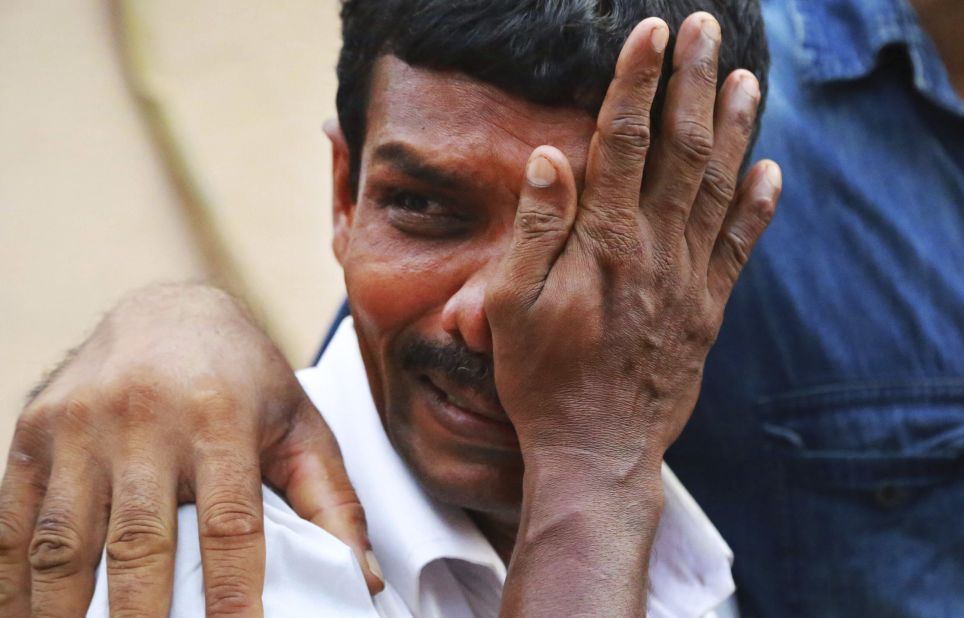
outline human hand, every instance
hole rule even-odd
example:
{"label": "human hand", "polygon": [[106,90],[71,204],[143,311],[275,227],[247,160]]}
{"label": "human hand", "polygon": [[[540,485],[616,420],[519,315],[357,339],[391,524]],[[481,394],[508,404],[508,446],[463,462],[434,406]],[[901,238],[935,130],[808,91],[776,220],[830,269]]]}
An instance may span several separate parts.
{"label": "human hand", "polygon": [[650,110],[656,91],[669,29],[656,17],[643,21],[626,41],[598,119],[588,155],[584,189],[580,197],[568,160],[555,148],[541,145],[530,157],[516,217],[514,240],[486,297],[486,310],[492,331],[495,377],[499,397],[517,432],[529,476],[533,461],[590,462],[602,459],[612,472],[644,469],[656,475],[666,448],[676,439],[690,415],[698,393],[705,358],[721,324],[725,304],[753,246],[771,219],[781,186],[780,170],[774,162],[756,163],[738,185],[738,174],[753,131],[760,94],[756,77],[742,69],[729,75],[718,97],[716,90],[720,27],[707,12],[692,15],[680,26],[658,139],[650,148]]}
{"label": "human hand", "polygon": [[368,561],[371,554],[361,506],[345,472],[336,441],[277,348],[226,293],[201,286],[159,286],[128,297],[104,319],[87,342],[24,410],[17,425],[0,494],[0,616],[73,616],[89,604],[102,548],[106,546],[110,615],[168,615],[171,600],[178,503],[197,502],[207,616],[260,615],[265,556],[261,487],[262,477],[282,491],[295,511],[353,547],[372,593],[384,586]]}

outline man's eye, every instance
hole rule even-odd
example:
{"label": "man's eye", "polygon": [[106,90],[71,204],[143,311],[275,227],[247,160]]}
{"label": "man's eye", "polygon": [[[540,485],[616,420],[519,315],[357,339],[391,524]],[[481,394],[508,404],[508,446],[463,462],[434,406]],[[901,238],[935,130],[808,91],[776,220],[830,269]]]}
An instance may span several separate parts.
{"label": "man's eye", "polygon": [[394,195],[391,201],[391,206],[412,212],[430,214],[434,210],[439,210],[437,203],[424,197],[415,194],[402,192]]}
{"label": "man's eye", "polygon": [[396,228],[408,234],[416,236],[437,237],[458,236],[465,232],[470,222],[468,217],[457,208],[447,202],[433,199],[415,193],[405,192],[392,193],[383,203],[387,208],[389,219]]}

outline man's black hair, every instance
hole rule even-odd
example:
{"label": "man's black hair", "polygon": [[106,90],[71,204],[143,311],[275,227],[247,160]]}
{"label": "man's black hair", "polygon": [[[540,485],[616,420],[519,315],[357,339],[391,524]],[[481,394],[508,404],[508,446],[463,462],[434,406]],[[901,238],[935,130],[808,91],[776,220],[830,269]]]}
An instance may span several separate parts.
{"label": "man's black hair", "polygon": [[615,63],[626,37],[638,22],[652,15],[664,19],[670,27],[671,36],[661,83],[652,111],[653,129],[657,132],[675,35],[683,20],[694,11],[705,10],[719,19],[723,36],[719,62],[719,84],[733,69],[744,68],[756,74],[765,98],[769,59],[758,0],[343,0],[341,12],[343,43],[337,69],[338,80],[337,111],[349,150],[351,186],[356,191],[365,134],[370,82],[375,62],[381,55],[392,54],[412,66],[457,71],[529,101],[545,105],[581,108],[595,116],[614,74]]}

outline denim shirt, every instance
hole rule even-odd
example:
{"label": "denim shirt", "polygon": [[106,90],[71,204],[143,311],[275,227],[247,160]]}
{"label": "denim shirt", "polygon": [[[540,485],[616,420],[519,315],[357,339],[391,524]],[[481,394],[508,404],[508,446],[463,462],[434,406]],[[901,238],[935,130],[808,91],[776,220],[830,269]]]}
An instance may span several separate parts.
{"label": "denim shirt", "polygon": [[764,3],[772,56],[770,92],[755,158],[770,157],[784,166],[784,190],[775,220],[756,249],[730,301],[719,339],[708,359],[701,398],[690,424],[666,458],[732,546],[742,617],[964,617],[964,103],[953,90],[942,61],[905,0],[774,0]]}

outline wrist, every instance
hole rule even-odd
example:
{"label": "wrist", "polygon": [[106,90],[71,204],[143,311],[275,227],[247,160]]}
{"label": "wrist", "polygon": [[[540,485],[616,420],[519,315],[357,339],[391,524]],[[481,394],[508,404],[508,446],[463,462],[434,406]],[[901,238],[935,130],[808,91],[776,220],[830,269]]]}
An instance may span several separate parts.
{"label": "wrist", "polygon": [[585,474],[598,474],[604,478],[611,474],[644,478],[660,472],[665,452],[674,441],[692,412],[699,389],[695,389],[641,403],[634,398],[616,397],[604,404],[587,405],[585,401],[562,403],[552,401],[544,406],[530,405],[526,408],[529,418],[517,423],[511,411],[522,454],[528,468],[540,464],[542,468],[550,469],[554,466],[585,468]]}
{"label": "wrist", "polygon": [[555,482],[563,482],[570,477],[571,483],[608,486],[642,487],[654,479],[659,480],[665,451],[668,447],[661,438],[663,432],[606,427],[597,423],[591,428],[581,428],[576,431],[538,431],[536,440],[519,432],[520,449],[524,460],[527,480],[540,483],[551,479]]}
{"label": "wrist", "polygon": [[524,571],[540,561],[549,560],[555,564],[554,570],[563,578],[571,577],[586,582],[625,582],[626,590],[646,590],[649,556],[663,509],[663,490],[659,466],[643,465],[628,470],[597,457],[587,462],[584,457],[555,458],[526,461],[521,522],[509,573]]}
{"label": "wrist", "polygon": [[570,449],[564,451],[542,452],[537,455],[525,456],[525,471],[523,485],[523,510],[533,513],[548,514],[558,520],[567,513],[579,516],[573,518],[573,525],[590,524],[595,520],[604,520],[606,525],[633,531],[647,528],[659,518],[663,504],[663,490],[661,472],[662,457],[643,452],[634,457],[613,457],[587,451]]}

